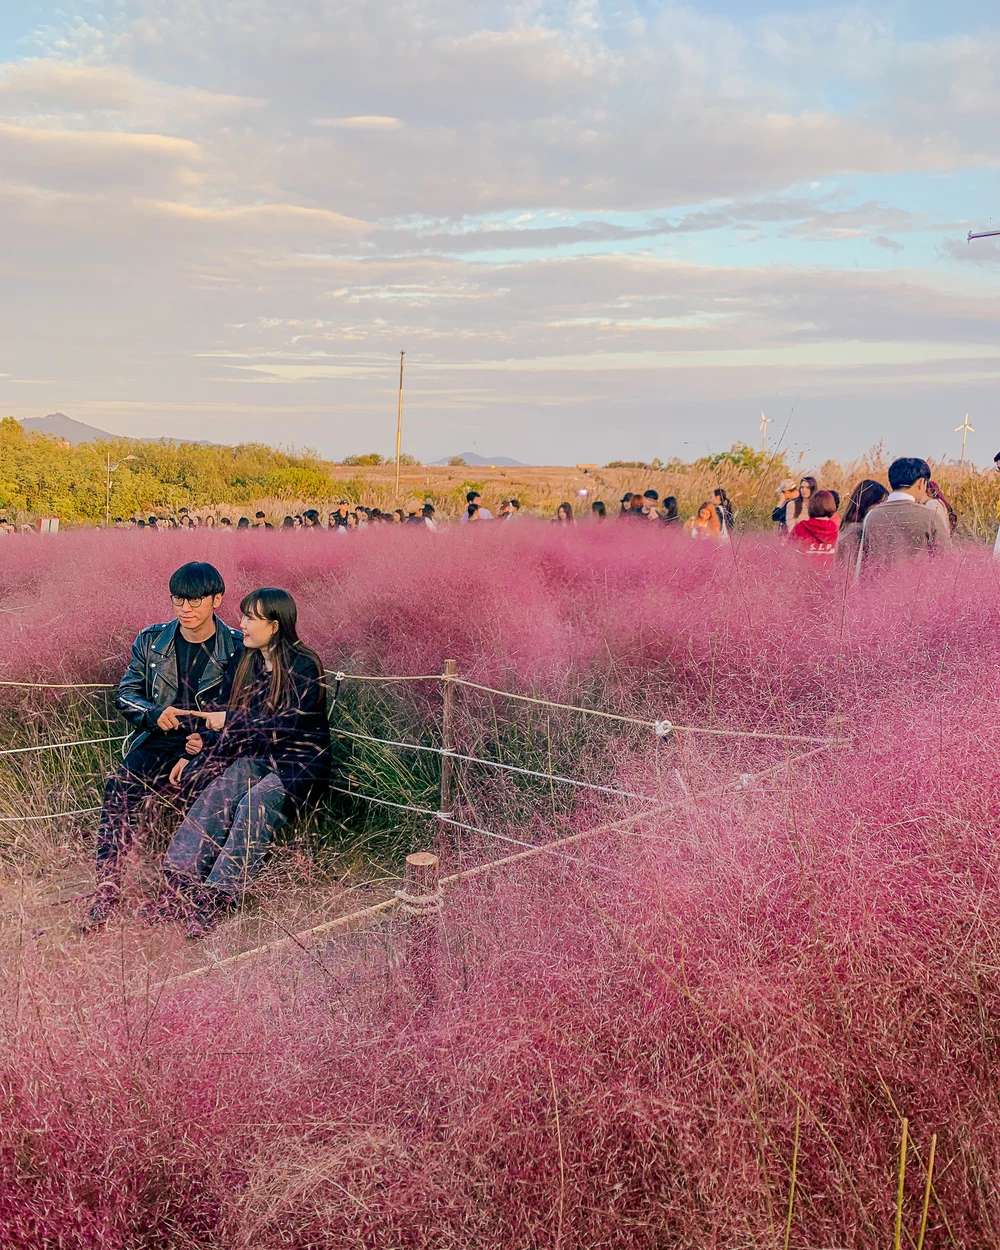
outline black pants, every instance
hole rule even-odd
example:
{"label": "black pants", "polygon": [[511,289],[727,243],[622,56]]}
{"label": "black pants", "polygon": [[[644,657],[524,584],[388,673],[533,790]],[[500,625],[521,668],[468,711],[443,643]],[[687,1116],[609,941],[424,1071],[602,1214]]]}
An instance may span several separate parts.
{"label": "black pants", "polygon": [[139,809],[149,795],[158,796],[166,808],[175,813],[178,820],[182,817],[187,801],[181,790],[169,785],[169,774],[173,766],[184,754],[184,734],[172,735],[155,732],[129,752],[106,783],[97,839],[97,881],[116,878],[119,868],[119,861],[129,851],[134,839],[134,822]]}

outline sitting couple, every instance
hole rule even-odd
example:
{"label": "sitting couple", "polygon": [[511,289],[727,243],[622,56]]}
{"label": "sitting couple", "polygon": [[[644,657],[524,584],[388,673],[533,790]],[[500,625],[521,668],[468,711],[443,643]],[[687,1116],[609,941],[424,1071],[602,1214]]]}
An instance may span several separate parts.
{"label": "sitting couple", "polygon": [[296,606],[292,596],[282,589],[261,588],[242,599],[240,631],[226,626],[216,615],[226,589],[220,573],[209,563],[191,562],[176,570],[168,585],[177,620],[143,629],[133,645],[131,661],[117,689],[116,705],[133,727],[122,762],[107,781],[97,839],[97,888],[82,929],[98,929],[122,904],[122,863],[133,841],[135,820],[146,797],[157,796],[182,819],[170,843],[164,863],[162,897],[140,908],[143,920],[183,918],[187,937],[203,937],[241,900],[278,828],[320,801],[330,781],[330,740],[324,672],[318,656],[298,640]]}

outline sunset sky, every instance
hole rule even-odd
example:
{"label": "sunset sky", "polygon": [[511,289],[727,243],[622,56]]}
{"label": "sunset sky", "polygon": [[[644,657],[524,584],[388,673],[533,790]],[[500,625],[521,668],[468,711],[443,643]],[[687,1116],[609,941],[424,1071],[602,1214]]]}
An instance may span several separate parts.
{"label": "sunset sky", "polygon": [[774,419],[769,435],[809,461],[856,456],[881,439],[891,454],[958,455],[961,436],[951,432],[971,413],[970,456],[989,463],[1000,443],[1000,240],[966,243],[967,230],[1000,226],[1000,8],[987,0],[777,7],[746,0],[677,5],[617,0],[560,3],[391,0],[31,0],[0,6],[0,415],[39,416],[54,410],[118,433],[309,445],[328,455],[393,448],[399,351],[406,349],[405,448],[425,460],[469,449],[539,464],[696,455],[758,440],[761,409]]}

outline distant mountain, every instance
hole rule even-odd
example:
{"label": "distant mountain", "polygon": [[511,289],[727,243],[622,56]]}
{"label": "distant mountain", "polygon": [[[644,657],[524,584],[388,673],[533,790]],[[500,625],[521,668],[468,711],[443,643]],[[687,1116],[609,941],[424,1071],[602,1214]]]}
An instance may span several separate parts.
{"label": "distant mountain", "polygon": [[[56,437],[74,445],[98,441],[108,441],[128,436],[115,435],[68,417],[61,413],[54,413],[41,418],[21,418],[19,422],[26,431]],[[200,446],[221,446],[219,444],[201,440],[192,440],[137,438],[132,441],[148,443],[164,441],[170,443],[195,442]]]}
{"label": "distant mountain", "polygon": [[[508,457],[485,457],[470,451],[459,453],[460,458],[464,460],[470,466],[525,467],[522,463]],[[454,457],[447,457],[432,463],[436,465],[447,465],[449,460]]]}
{"label": "distant mountain", "polygon": [[110,440],[116,437],[107,432],[70,418],[61,413],[55,413],[41,418],[28,418],[20,419],[21,426],[27,431],[59,438],[74,445],[102,440]]}

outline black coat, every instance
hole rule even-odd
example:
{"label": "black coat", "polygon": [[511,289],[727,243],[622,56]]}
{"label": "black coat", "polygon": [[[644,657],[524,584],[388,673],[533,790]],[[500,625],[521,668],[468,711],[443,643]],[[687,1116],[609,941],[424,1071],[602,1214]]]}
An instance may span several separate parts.
{"label": "black coat", "polygon": [[[140,632],[133,644],[130,663],[117,688],[114,704],[132,727],[133,731],[126,743],[123,755],[146,739],[149,733],[157,729],[157,720],[164,709],[172,704],[178,693],[178,673],[175,641],[180,624],[175,620],[168,623],[148,626]],[[202,710],[217,710],[225,707],[228,700],[227,680],[232,659],[242,651],[242,634],[216,618],[216,630],[196,695],[196,706]]]}
{"label": "black coat", "polygon": [[[321,800],[329,787],[331,766],[331,740],[327,708],[327,692],[323,670],[316,657],[305,650],[297,650],[290,668],[284,706],[274,711],[266,707],[270,680],[259,651],[254,654],[248,705],[241,709],[228,708],[226,726],[217,739],[195,758],[185,774],[185,783],[199,790],[222,773],[234,761],[241,758],[261,759],[279,776],[286,793],[285,814],[290,817],[298,816]],[[226,676],[225,692],[228,696],[242,652],[235,655]]]}

